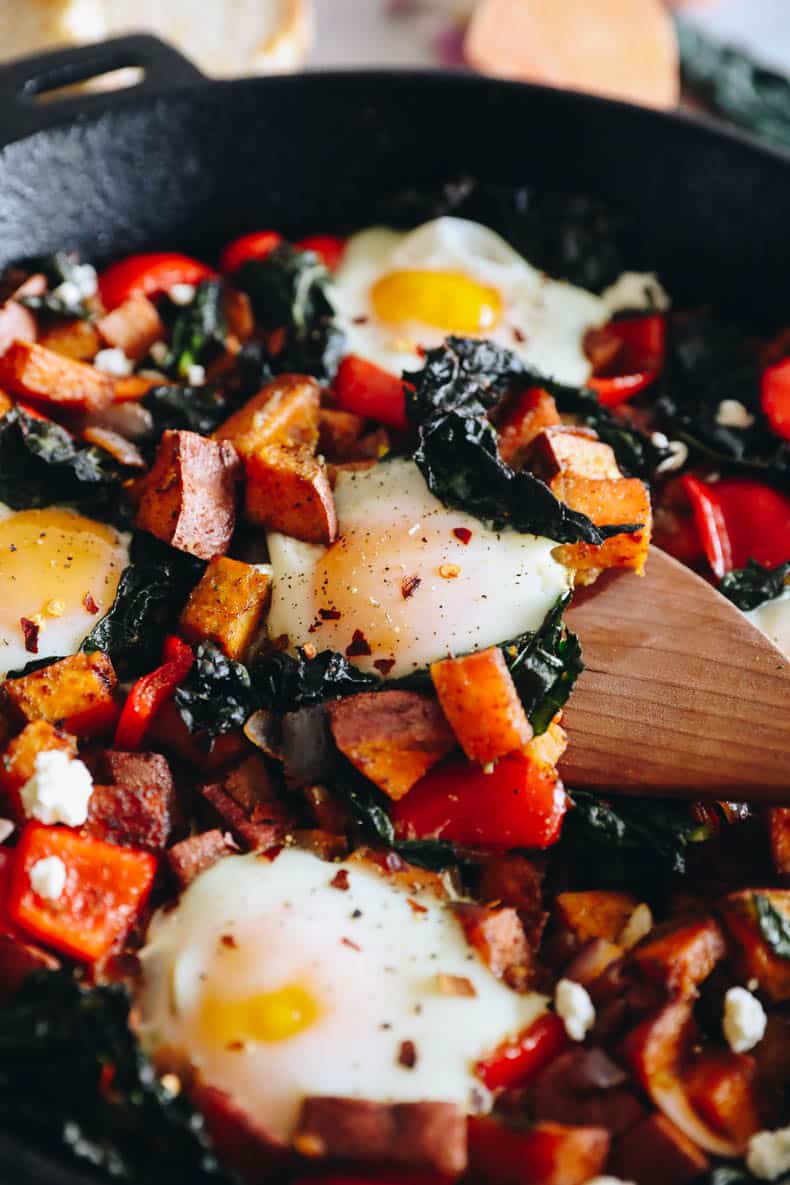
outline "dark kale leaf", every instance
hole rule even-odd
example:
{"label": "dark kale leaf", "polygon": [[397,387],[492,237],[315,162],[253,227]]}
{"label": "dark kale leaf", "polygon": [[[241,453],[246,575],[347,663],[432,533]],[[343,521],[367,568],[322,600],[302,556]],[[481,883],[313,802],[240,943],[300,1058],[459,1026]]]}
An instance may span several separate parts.
{"label": "dark kale leaf", "polygon": [[63,298],[62,294],[56,294],[56,290],[64,283],[74,285],[78,293],[82,293],[78,270],[82,266],[79,259],[74,253],[58,252],[52,255],[26,261],[26,268],[32,273],[43,273],[47,279],[50,290],[40,295],[18,297],[18,302],[33,311],[54,318],[72,320],[76,319],[85,320],[90,319],[92,315],[91,311],[79,296],[76,300]]}
{"label": "dark kale leaf", "polygon": [[619,466],[626,473],[650,482],[654,476],[659,465],[671,455],[671,450],[666,446],[654,443],[653,439],[608,408],[601,404],[594,391],[585,388],[579,389],[551,383],[545,385],[554,397],[560,412],[571,414],[577,417],[583,426],[593,429],[601,440],[612,448]]}
{"label": "dark kale leaf", "polygon": [[769,947],[778,957],[790,960],[790,920],[775,907],[766,895],[755,893],[753,899],[762,936]]}
{"label": "dark kale leaf", "polygon": [[219,647],[211,641],[205,641],[198,646],[193,667],[175,693],[174,699],[179,712],[190,732],[199,733],[211,739],[241,727],[256,706],[249,672],[243,664],[227,658]]}
{"label": "dark kale leaf", "polygon": [[730,122],[785,149],[790,148],[790,82],[786,76],[760,65],[741,49],[718,43],[687,21],[678,19],[677,25],[683,83],[692,94],[709,108]]}
{"label": "dark kale leaf", "polygon": [[232,411],[233,407],[227,393],[211,385],[198,387],[161,385],[152,388],[143,399],[143,405],[153,415],[156,441],[166,429],[191,431],[208,436]]}
{"label": "dark kale leaf", "polygon": [[115,599],[108,613],[96,625],[81,645],[84,651],[102,650],[110,656],[116,668],[123,677],[134,677],[150,670],[159,664],[165,635],[172,630],[190,593],[205,569],[205,562],[173,548],[144,532],[136,532],[131,543],[130,563],[122,573]]}
{"label": "dark kale leaf", "polygon": [[539,631],[527,633],[502,647],[505,659],[536,736],[546,731],[557,711],[567,702],[577,679],[584,669],[580,644],[577,636],[566,628],[562,615],[571,597],[570,592],[559,599]]}
{"label": "dark kale leaf", "polygon": [[461,509],[499,528],[508,526],[565,543],[583,541],[597,545],[613,535],[638,529],[639,523],[596,527],[589,518],[560,502],[545,483],[527,471],[516,472],[503,461],[498,452],[496,434],[486,415],[513,385],[543,385],[541,377],[528,370],[513,353],[486,341],[449,337],[441,347],[428,351],[422,371],[404,376],[412,385],[407,391],[407,407],[410,420],[420,439],[414,458],[433,494],[446,505]]}
{"label": "dark kale leaf", "polygon": [[[210,1144],[202,1117],[192,1109],[185,1095],[168,1093],[137,1043],[129,1025],[130,1000],[127,991],[118,984],[84,989],[66,972],[40,972],[28,978],[11,1003],[0,1010],[0,1112],[3,1126],[47,1149],[84,1160],[116,1179],[166,1185],[188,1180],[196,1185],[231,1185],[237,1179],[222,1167]],[[112,1070],[110,1087],[102,1086],[106,1071]]]}
{"label": "dark kale leaf", "polygon": [[330,276],[319,257],[311,251],[300,251],[287,244],[282,244],[262,260],[251,260],[243,264],[234,276],[235,285],[250,296],[256,323],[266,331],[285,330],[281,348],[268,354],[267,362],[274,373],[298,372],[312,375],[324,382],[332,380],[344,350],[344,336],[334,319],[334,310],[328,295]]}
{"label": "dark kale leaf", "polygon": [[6,673],[6,679],[12,679],[21,678],[61,660],[65,656],[47,656],[49,657],[34,658],[30,660],[21,667],[10,670]]}
{"label": "dark kale leaf", "polygon": [[207,362],[224,348],[227,331],[224,303],[224,286],[220,279],[203,280],[197,287],[194,298],[188,305],[180,307],[171,328],[169,357],[165,364],[165,370],[176,378],[187,378],[190,366]]}
{"label": "dark kale leaf", "polygon": [[93,517],[116,519],[121,509],[120,490],[122,471],[108,453],[94,446],[79,445],[66,430],[51,421],[36,419],[16,406],[0,419],[0,500],[17,510],[46,506],[55,503],[72,503],[88,509]]}
{"label": "dark kale leaf", "polygon": [[749,611],[768,601],[780,596],[790,575],[790,560],[773,568],[765,567],[756,561],[749,560],[746,567],[729,572],[722,579],[719,585],[719,591],[742,610]]}
{"label": "dark kale leaf", "polygon": [[257,341],[252,341],[244,344],[239,351],[236,357],[236,365],[239,400],[241,402],[252,397],[275,377],[275,371],[272,364],[272,359],[264,343]]}
{"label": "dark kale leaf", "polygon": [[321,651],[313,658],[306,657],[304,650],[300,648],[295,657],[279,651],[262,655],[253,663],[251,675],[255,693],[256,706],[284,713],[301,707],[319,704],[327,700],[377,688],[382,681],[376,676],[359,670],[340,653],[328,650]]}
{"label": "dark kale leaf", "polygon": [[423,868],[434,871],[471,866],[474,862],[467,852],[457,847],[450,841],[439,839],[420,839],[394,842],[394,850],[408,862]]}

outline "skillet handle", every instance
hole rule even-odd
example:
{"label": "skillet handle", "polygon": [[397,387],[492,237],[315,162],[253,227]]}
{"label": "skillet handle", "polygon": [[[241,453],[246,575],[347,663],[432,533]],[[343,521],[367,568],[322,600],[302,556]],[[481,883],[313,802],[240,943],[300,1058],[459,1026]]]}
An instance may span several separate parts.
{"label": "skillet handle", "polygon": [[[185,57],[164,41],[149,34],[133,34],[102,42],[66,48],[20,59],[0,67],[0,143],[5,143],[81,115],[105,110],[127,96],[153,95],[201,81],[205,76]],[[51,93],[125,68],[137,68],[143,71],[140,80],[121,89],[71,93],[59,98]]]}

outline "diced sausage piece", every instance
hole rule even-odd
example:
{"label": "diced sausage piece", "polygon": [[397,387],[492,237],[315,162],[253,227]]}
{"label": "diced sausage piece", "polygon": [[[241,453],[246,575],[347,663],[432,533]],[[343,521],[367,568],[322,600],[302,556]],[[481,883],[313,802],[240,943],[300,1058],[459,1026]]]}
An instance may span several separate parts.
{"label": "diced sausage piece", "polygon": [[555,551],[561,562],[577,570],[597,571],[614,567],[632,569],[641,575],[647,558],[651,536],[652,516],[649,493],[644,483],[635,478],[606,479],[600,480],[568,474],[560,474],[551,481],[550,488],[557,498],[571,508],[587,515],[596,525],[641,524],[640,528],[631,534],[617,534],[599,546],[586,543],[562,545]]}
{"label": "diced sausage piece", "polygon": [[250,522],[310,543],[331,544],[337,536],[337,519],[333,496],[325,469],[316,457],[305,447],[296,449],[274,444],[267,446],[248,457],[246,463],[247,478],[245,508],[246,516]]}
{"label": "diced sausage piece", "polygon": [[215,430],[214,439],[231,441],[243,459],[273,444],[294,448],[303,446],[314,453],[319,437],[319,418],[320,390],[316,381],[306,376],[282,375],[266,386]]}
{"label": "diced sausage piece", "polygon": [[203,576],[192,592],[180,617],[180,631],[186,639],[195,643],[208,639],[216,643],[228,657],[237,660],[241,659],[258,633],[269,602],[271,587],[271,576],[260,567],[223,556],[216,556],[210,562]]}
{"label": "diced sausage piece", "polygon": [[697,986],[709,976],[716,964],[726,954],[726,944],[720,927],[713,917],[701,917],[679,922],[669,921],[654,928],[645,940],[636,946],[631,953],[631,958],[646,980],[656,984],[671,995],[690,996],[695,994]]}
{"label": "diced sausage piece", "polygon": [[354,447],[361,438],[365,423],[364,418],[352,412],[322,407],[319,412],[319,432],[318,449],[329,461],[340,462],[350,459]]}
{"label": "diced sausage piece", "polygon": [[272,778],[262,757],[257,753],[253,753],[240,764],[229,770],[224,776],[222,782],[222,789],[252,818],[256,812],[264,811],[267,818],[271,818],[275,805],[284,818],[285,808],[278,800]]}
{"label": "diced sausage piece", "polygon": [[525,856],[517,853],[498,853],[494,856],[486,857],[483,863],[479,886],[478,896],[485,902],[498,902],[516,909],[530,944],[534,949],[538,948],[548,916],[543,907],[542,886],[543,875],[536,865]]}
{"label": "diced sausage piece", "polygon": [[603,1127],[613,1136],[624,1132],[645,1116],[645,1109],[627,1085],[627,1075],[600,1048],[576,1048],[561,1054],[541,1070],[529,1089],[528,1096],[531,1111],[538,1120]]}
{"label": "diced sausage piece", "polygon": [[209,814],[225,829],[229,830],[240,846],[246,850],[257,851],[266,851],[281,844],[289,831],[284,812],[279,804],[272,803],[266,815],[253,822],[245,810],[223,789],[222,785],[212,784],[200,788],[200,793],[209,809]]}
{"label": "diced sausage piece", "polygon": [[558,924],[571,931],[580,944],[599,937],[614,943],[639,902],[628,893],[613,891],[592,890],[560,893],[555,900],[555,908]]}
{"label": "diced sausage piece", "polygon": [[328,703],[326,709],[337,746],[353,765],[393,800],[401,799],[429,769],[456,747],[455,737],[438,704],[429,696],[409,691],[390,690],[358,694]]}
{"label": "diced sausage piece", "polygon": [[201,873],[211,867],[226,855],[234,854],[238,849],[229,835],[218,829],[214,829],[186,838],[167,850],[167,858],[173,873],[181,888],[185,888]]}
{"label": "diced sausage piece", "polygon": [[617,1176],[627,1180],[637,1181],[643,1185],[683,1185],[695,1179],[709,1168],[708,1159],[692,1140],[661,1114],[653,1114],[629,1130],[615,1142],[612,1159],[612,1170]]}
{"label": "diced sausage piece", "polygon": [[532,442],[524,465],[535,475],[548,482],[561,473],[601,480],[606,479],[620,479],[622,475],[611,446],[597,439],[595,433],[587,429],[556,426],[543,429]]}
{"label": "diced sausage piece", "polygon": [[306,1157],[345,1160],[384,1166],[404,1165],[418,1169],[430,1169],[453,1177],[466,1168],[466,1121],[462,1109],[454,1103],[422,1102],[388,1104],[348,1098],[315,1097],[304,1100],[294,1141],[295,1149]]}
{"label": "diced sausage piece", "polygon": [[77,748],[76,739],[45,720],[33,720],[14,738],[10,741],[0,761],[0,788],[2,792],[2,804],[0,814],[7,815],[17,822],[24,821],[25,815],[20,796],[21,787],[35,774],[35,764],[38,754],[58,749],[76,757]]}
{"label": "diced sausage piece", "polygon": [[60,965],[59,960],[39,947],[7,934],[0,933],[0,1005],[7,1003],[16,993],[30,974],[42,970],[57,970]]}
{"label": "diced sausage piece", "polygon": [[245,1111],[225,1092],[199,1082],[190,1088],[190,1100],[203,1116],[212,1142],[223,1162],[232,1168],[249,1185],[272,1185],[276,1181],[285,1179],[283,1173],[291,1154],[286,1145],[268,1132],[259,1119]]}
{"label": "diced sausage piece", "polygon": [[610,1138],[606,1129],[598,1127],[577,1127],[553,1122],[537,1122],[526,1128],[511,1128],[491,1117],[471,1116],[468,1122],[468,1152],[472,1178],[491,1185],[584,1185],[603,1171],[609,1150]]}
{"label": "diced sausage piece", "polygon": [[56,321],[41,332],[38,338],[40,345],[63,356],[74,360],[88,362],[92,360],[101,346],[96,328],[91,322],[81,319],[68,321]]}
{"label": "diced sausage piece", "polygon": [[431,675],[441,707],[467,758],[485,765],[514,750],[522,750],[532,737],[533,732],[500,647],[491,648],[459,658],[448,658],[431,664]]}
{"label": "diced sausage piece", "polygon": [[507,401],[504,414],[498,425],[498,448],[502,459],[514,469],[522,468],[528,448],[537,435],[544,429],[560,425],[561,421],[554,398],[541,388],[531,388],[518,394]]}
{"label": "diced sausage piece", "polygon": [[118,712],[114,697],[117,681],[112,662],[106,654],[97,651],[72,655],[22,677],[5,680],[2,686],[3,697],[11,715],[22,721],[42,720],[79,737],[99,735],[115,722]]}
{"label": "diced sausage piece", "polygon": [[495,976],[504,979],[514,990],[526,990],[534,977],[534,960],[521,922],[515,909],[506,907],[497,909],[471,903],[457,903],[452,909],[462,926],[467,940]]}
{"label": "diced sausage piece", "polygon": [[155,305],[143,294],[135,294],[103,317],[96,323],[96,328],[103,341],[108,347],[121,349],[128,358],[138,361],[147,355],[152,345],[165,337],[165,329]]}
{"label": "diced sausage piece", "polygon": [[790,807],[770,807],[768,811],[768,820],[771,850],[772,855],[777,874],[785,880],[790,880]]}
{"label": "diced sausage piece", "polygon": [[34,342],[16,339],[0,358],[0,386],[15,397],[69,410],[101,411],[113,401],[114,385],[112,378],[93,367],[66,357]]}
{"label": "diced sausage piece", "polygon": [[84,828],[86,833],[121,846],[140,847],[155,851],[164,849],[172,833],[178,812],[173,780],[167,760],[158,753],[130,753],[107,751],[102,758],[103,776],[112,779],[109,785],[96,784],[90,800],[88,818]]}
{"label": "diced sausage piece", "polygon": [[102,778],[113,784],[129,789],[154,788],[169,801],[174,801],[174,787],[172,774],[166,758],[161,754],[154,752],[129,752],[107,749],[100,756]]}
{"label": "diced sausage piece", "polygon": [[706,1050],[684,1066],[683,1081],[690,1102],[695,1110],[716,1133],[732,1141],[743,1148],[761,1127],[755,1092],[755,1062],[752,1057],[724,1050]]}
{"label": "diced sausage piece", "polygon": [[759,909],[761,905],[764,914],[776,919],[784,927],[790,926],[790,890],[767,889],[763,890],[745,890],[729,894],[720,904],[720,912],[732,940],[730,954],[743,982],[755,978],[761,989],[772,1001],[779,1002],[790,1000],[790,960],[774,951],[761,924]]}
{"label": "diced sausage piece", "polygon": [[238,456],[230,443],[210,440],[192,432],[167,430],[163,434],[152,469],[145,479],[135,523],[138,528],[147,531],[178,549],[208,560],[228,549],[235,525],[235,485],[239,470]]}

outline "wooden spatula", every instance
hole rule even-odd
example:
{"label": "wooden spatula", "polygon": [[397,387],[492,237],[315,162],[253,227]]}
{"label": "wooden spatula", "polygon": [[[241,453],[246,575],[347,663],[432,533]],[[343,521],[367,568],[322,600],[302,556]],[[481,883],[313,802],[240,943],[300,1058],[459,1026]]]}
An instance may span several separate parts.
{"label": "wooden spatula", "polygon": [[736,608],[705,581],[657,548],[652,548],[645,577],[609,572],[594,585],[578,592],[567,615],[568,624],[581,638],[586,666],[564,714],[571,743],[560,771],[567,785],[623,793],[660,794],[748,801],[790,802],[790,663]]}

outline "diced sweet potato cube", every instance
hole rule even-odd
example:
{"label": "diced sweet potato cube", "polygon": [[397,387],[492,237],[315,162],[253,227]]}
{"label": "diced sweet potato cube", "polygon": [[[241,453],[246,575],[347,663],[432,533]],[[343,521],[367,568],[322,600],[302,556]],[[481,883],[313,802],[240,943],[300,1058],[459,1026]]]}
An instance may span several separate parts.
{"label": "diced sweet potato cube", "polygon": [[352,412],[337,409],[321,408],[319,412],[319,432],[318,449],[330,462],[341,462],[349,459],[362,434],[365,423],[364,418]]}
{"label": "diced sweet potato cube", "polygon": [[663,1083],[667,1077],[676,1073],[695,1035],[691,998],[678,998],[651,1013],[626,1035],[622,1048],[623,1056],[632,1069],[635,1079],[646,1092],[651,1095],[657,1083]]}
{"label": "diced sweet potato cube", "polygon": [[69,410],[101,411],[113,401],[114,386],[113,379],[92,366],[63,356],[34,342],[16,339],[0,359],[0,386],[15,397]]}
{"label": "diced sweet potato cube", "polygon": [[778,875],[785,880],[790,879],[790,807],[770,807],[767,812],[771,850],[775,868]]}
{"label": "diced sweet potato cube", "polygon": [[631,534],[620,534],[612,537],[599,546],[583,543],[561,545],[554,552],[560,561],[572,568],[582,570],[601,570],[613,567],[628,568],[642,574],[648,554],[652,522],[652,515],[648,488],[637,478],[627,478],[598,480],[573,474],[559,474],[550,483],[550,488],[557,498],[573,509],[587,515],[596,525],[641,524],[640,528]]}
{"label": "diced sweet potato cube", "polygon": [[617,1139],[613,1150],[612,1171],[625,1180],[638,1181],[640,1185],[684,1185],[700,1176],[709,1166],[708,1159],[693,1141],[661,1114],[652,1114]]}
{"label": "diced sweet potato cube", "polygon": [[431,697],[410,691],[388,690],[360,694],[329,702],[326,709],[337,746],[353,765],[392,799],[402,798],[424,774],[455,747],[456,739],[439,706]]}
{"label": "diced sweet potato cube", "polygon": [[100,319],[96,324],[96,328],[102,340],[108,347],[121,349],[128,358],[138,361],[147,355],[152,345],[165,337],[165,329],[155,305],[143,294],[135,294]]}
{"label": "diced sweet potato cube", "polygon": [[556,426],[542,429],[532,442],[525,464],[535,475],[548,482],[561,473],[601,480],[606,479],[618,479],[622,477],[612,447],[596,438],[595,432],[587,429]]}
{"label": "diced sweet potato cube", "polygon": [[39,947],[14,936],[0,933],[0,1005],[7,1003],[16,993],[30,974],[44,970],[57,970],[60,965],[59,960],[53,955]]}
{"label": "diced sweet potato cube", "polygon": [[333,496],[325,469],[316,457],[306,447],[296,449],[273,443],[248,456],[246,463],[247,478],[245,512],[249,521],[307,542],[331,544],[337,535],[337,519]]}
{"label": "diced sweet potato cube", "polygon": [[178,549],[207,560],[225,552],[229,546],[235,524],[235,487],[239,469],[238,455],[228,441],[217,442],[192,432],[167,430],[162,436],[153,467],[145,479],[135,521],[137,528],[147,531]]}
{"label": "diced sweet potato cube", "polygon": [[495,976],[504,979],[514,990],[525,990],[532,981],[534,969],[532,953],[528,945],[523,926],[515,909],[507,907],[496,909],[481,905],[463,902],[454,906],[454,912],[463,927],[467,940]]}
{"label": "diced sweet potato cube", "polygon": [[625,892],[599,890],[567,892],[558,895],[554,902],[558,923],[572,932],[580,944],[599,937],[615,943],[638,903],[634,897]]}
{"label": "diced sweet potato cube", "polygon": [[743,1147],[761,1127],[755,1092],[755,1063],[752,1057],[723,1050],[707,1050],[684,1066],[683,1080],[690,1103],[707,1124],[718,1134]]}
{"label": "diced sweet potato cube", "polygon": [[237,660],[242,658],[258,633],[270,598],[271,576],[260,567],[218,555],[211,560],[203,576],[192,592],[180,617],[180,631],[186,639],[195,643],[208,639],[216,643],[228,657]]}
{"label": "diced sweet potato cube", "polygon": [[118,716],[114,697],[117,681],[111,660],[102,651],[72,655],[17,679],[6,679],[2,686],[5,703],[11,715],[22,721],[45,721],[79,737],[99,735],[113,724]]}
{"label": "diced sweet potato cube", "polygon": [[777,953],[770,944],[761,926],[758,905],[761,901],[764,911],[786,928],[790,928],[790,890],[764,889],[760,890],[744,890],[730,894],[720,903],[721,915],[731,938],[730,955],[744,983],[753,978],[757,980],[762,991],[773,1001],[780,1002],[790,999],[790,959]]}
{"label": "diced sweet potato cube", "polygon": [[533,762],[548,766],[556,766],[566,749],[568,742],[567,734],[560,724],[558,715],[543,733],[529,741],[524,750],[525,755]]}
{"label": "diced sweet potato cube", "polygon": [[701,917],[678,921],[669,921],[653,928],[648,937],[632,950],[631,958],[646,979],[656,984],[671,995],[690,996],[695,994],[697,986],[709,976],[716,964],[726,954],[726,944],[720,927],[713,917]]}
{"label": "diced sweet potato cube", "polygon": [[96,327],[91,322],[81,319],[76,319],[69,321],[57,321],[48,326],[39,336],[38,340],[41,345],[65,357],[80,361],[90,362],[101,347]]}
{"label": "diced sweet potato cube", "polygon": [[508,400],[503,417],[498,426],[498,447],[502,459],[515,469],[520,469],[529,446],[538,434],[545,428],[560,425],[561,421],[554,398],[541,388],[532,388],[522,392]]}
{"label": "diced sweet potato cube", "polygon": [[486,764],[511,751],[523,749],[532,736],[533,732],[501,650],[496,646],[459,658],[448,658],[431,664],[431,675],[441,707],[467,757],[482,764]]}
{"label": "diced sweet potato cube", "polygon": [[472,1179],[491,1185],[583,1185],[602,1172],[609,1152],[610,1138],[606,1129],[600,1127],[574,1126],[546,1121],[534,1123],[527,1128],[512,1128],[490,1116],[470,1116],[468,1123],[468,1151]]}
{"label": "diced sweet potato cube", "polygon": [[24,821],[25,815],[20,796],[21,787],[35,774],[35,762],[39,753],[60,750],[76,757],[77,747],[75,738],[55,727],[48,721],[40,719],[27,724],[17,736],[10,741],[0,761],[0,787],[2,791],[2,803],[0,813],[7,815],[17,822]]}
{"label": "diced sweet potato cube", "polygon": [[214,439],[232,441],[240,456],[246,458],[272,444],[278,444],[293,448],[303,446],[314,453],[319,437],[319,419],[320,389],[313,378],[297,375],[282,375],[266,386],[216,429]]}
{"label": "diced sweet potato cube", "polygon": [[[37,325],[36,318],[30,310],[13,298],[5,301],[0,307],[0,355],[4,354],[15,340],[35,340],[37,333]],[[40,276],[41,285],[38,291],[18,292],[22,295],[40,295],[46,288],[46,280]]]}
{"label": "diced sweet potato cube", "polygon": [[186,838],[167,850],[167,858],[173,873],[181,888],[185,888],[201,873],[211,867],[225,856],[239,851],[229,834],[218,829],[214,829]]}

